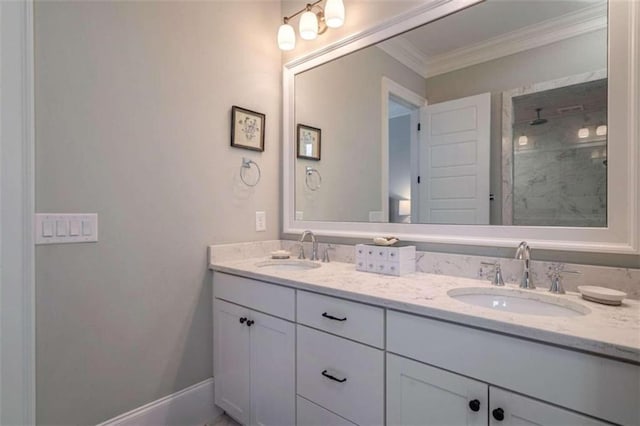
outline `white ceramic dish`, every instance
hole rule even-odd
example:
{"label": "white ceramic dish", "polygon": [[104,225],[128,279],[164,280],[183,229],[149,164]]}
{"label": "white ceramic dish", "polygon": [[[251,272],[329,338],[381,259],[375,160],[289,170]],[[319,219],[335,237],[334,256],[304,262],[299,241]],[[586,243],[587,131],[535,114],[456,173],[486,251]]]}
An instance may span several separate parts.
{"label": "white ceramic dish", "polygon": [[627,294],[624,292],[603,287],[595,286],[578,286],[578,289],[584,299],[594,302],[610,305],[620,305]]}
{"label": "white ceramic dish", "polygon": [[279,250],[271,252],[271,258],[274,259],[289,259],[291,254],[289,251],[283,250]]}

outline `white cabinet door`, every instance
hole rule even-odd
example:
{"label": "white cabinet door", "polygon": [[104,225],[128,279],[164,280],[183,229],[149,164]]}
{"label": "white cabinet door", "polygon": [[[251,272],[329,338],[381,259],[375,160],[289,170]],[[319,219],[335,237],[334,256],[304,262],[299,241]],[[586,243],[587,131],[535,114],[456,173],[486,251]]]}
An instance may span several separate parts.
{"label": "white cabinet door", "polygon": [[554,406],[498,388],[490,387],[490,425],[495,426],[528,426],[532,425],[541,426],[603,426],[609,424]]}
{"label": "white cabinet door", "polygon": [[245,326],[250,310],[220,300],[215,298],[214,305],[214,357],[215,403],[242,424],[248,424],[250,420],[250,341],[249,337],[250,327]]}
{"label": "white cabinet door", "polygon": [[437,425],[441,426],[488,425],[488,385],[436,368],[414,361],[387,353],[387,425],[399,426]]}
{"label": "white cabinet door", "polygon": [[251,357],[251,424],[262,426],[295,426],[295,324],[277,318],[251,311],[249,315],[250,327]]}

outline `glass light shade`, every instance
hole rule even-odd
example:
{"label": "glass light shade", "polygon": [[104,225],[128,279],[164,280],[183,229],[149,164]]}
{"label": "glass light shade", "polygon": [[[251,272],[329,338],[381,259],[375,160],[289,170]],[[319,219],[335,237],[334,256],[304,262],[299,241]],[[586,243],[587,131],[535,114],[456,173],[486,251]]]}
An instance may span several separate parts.
{"label": "glass light shade", "polygon": [[296,40],[294,28],[288,24],[284,24],[279,27],[277,41],[278,39],[278,45],[280,49],[284,51],[288,51],[294,49]]}
{"label": "glass light shade", "polygon": [[342,0],[327,0],[326,3],[324,12],[326,25],[331,28],[337,28],[342,26],[344,22],[345,16],[345,10],[344,5]]}
{"label": "glass light shade", "polygon": [[589,137],[589,129],[586,127],[582,127],[584,128],[580,128],[578,132],[578,137],[582,139],[585,138]]}
{"label": "glass light shade", "polygon": [[607,125],[599,125],[596,129],[596,135],[600,136],[604,136],[607,135]]}
{"label": "glass light shade", "polygon": [[528,137],[524,135],[523,135],[518,138],[518,145],[523,146],[527,145],[528,143]]}
{"label": "glass light shade", "polygon": [[305,11],[301,16],[299,24],[299,29],[300,37],[305,40],[312,40],[316,38],[318,33],[318,22],[317,17],[314,13],[310,11]]}
{"label": "glass light shade", "polygon": [[409,200],[399,200],[398,215],[402,216],[406,216],[411,215],[411,201]]}

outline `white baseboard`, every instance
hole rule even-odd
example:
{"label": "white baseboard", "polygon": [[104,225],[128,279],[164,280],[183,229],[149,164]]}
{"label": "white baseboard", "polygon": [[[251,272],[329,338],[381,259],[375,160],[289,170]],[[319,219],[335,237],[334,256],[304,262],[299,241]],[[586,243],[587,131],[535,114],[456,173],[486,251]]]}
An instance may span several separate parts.
{"label": "white baseboard", "polygon": [[187,388],[120,415],[98,425],[99,426],[155,426],[159,425],[168,426],[203,426],[207,424],[212,424],[214,420],[222,414],[222,410],[214,405],[214,379],[210,378]]}

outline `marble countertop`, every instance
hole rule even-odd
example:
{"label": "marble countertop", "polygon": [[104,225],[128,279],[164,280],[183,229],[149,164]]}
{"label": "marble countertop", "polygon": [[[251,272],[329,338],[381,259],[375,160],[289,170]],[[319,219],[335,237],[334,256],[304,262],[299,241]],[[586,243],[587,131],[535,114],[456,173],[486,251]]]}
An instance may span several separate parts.
{"label": "marble countertop", "polygon": [[[256,264],[269,258],[260,257],[240,260],[218,261],[210,263],[210,269],[302,289],[399,310],[520,337],[633,362],[640,363],[640,301],[625,299],[621,307],[607,306],[583,300],[578,293],[568,292],[564,295],[550,295],[545,288],[523,291],[556,297],[560,304],[572,301],[588,308],[591,312],[584,316],[566,317],[553,317],[504,312],[472,305],[453,299],[446,294],[449,290],[468,287],[478,287],[495,288],[487,281],[474,279],[422,273],[414,273],[400,277],[388,276],[356,271],[354,264],[337,262],[322,263],[320,268],[308,270],[284,270],[258,267]],[[506,287],[518,290],[515,286]]]}

